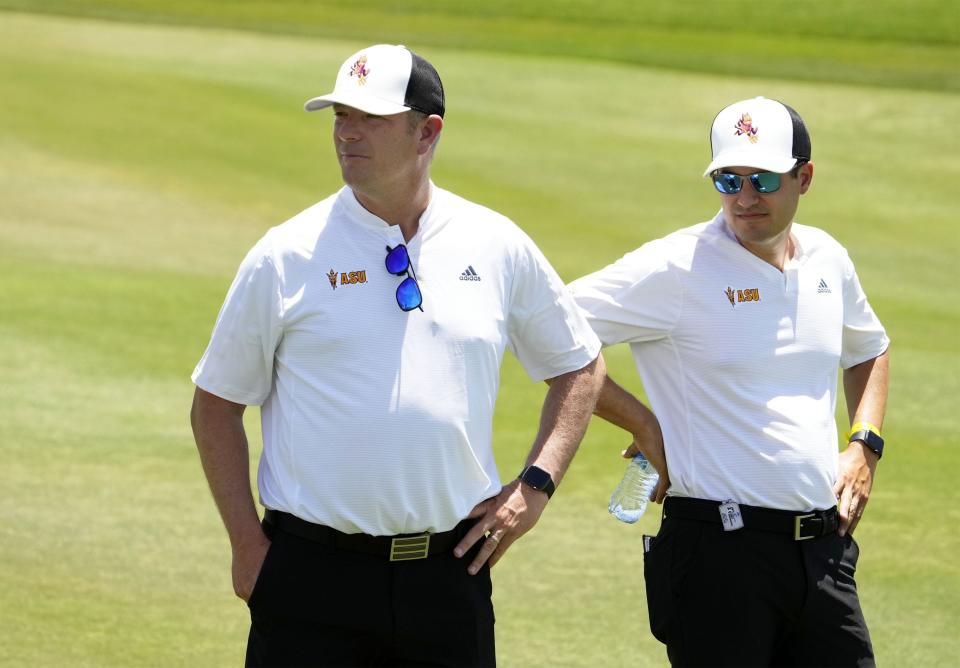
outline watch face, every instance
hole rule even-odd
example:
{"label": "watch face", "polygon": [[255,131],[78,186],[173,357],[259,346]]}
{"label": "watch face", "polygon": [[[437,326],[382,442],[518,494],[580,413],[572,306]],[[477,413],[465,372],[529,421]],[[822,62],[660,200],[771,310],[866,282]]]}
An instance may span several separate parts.
{"label": "watch face", "polygon": [[867,447],[874,451],[879,455],[883,450],[884,440],[879,436],[873,432],[867,431],[865,440]]}
{"label": "watch face", "polygon": [[882,455],[884,443],[884,439],[875,433],[869,430],[862,430],[850,436],[850,441],[857,440],[862,441],[866,446],[880,457]]}
{"label": "watch face", "polygon": [[551,480],[550,474],[543,470],[535,466],[529,466],[524,472],[522,476],[523,481],[532,487],[538,490],[541,490],[545,488]]}

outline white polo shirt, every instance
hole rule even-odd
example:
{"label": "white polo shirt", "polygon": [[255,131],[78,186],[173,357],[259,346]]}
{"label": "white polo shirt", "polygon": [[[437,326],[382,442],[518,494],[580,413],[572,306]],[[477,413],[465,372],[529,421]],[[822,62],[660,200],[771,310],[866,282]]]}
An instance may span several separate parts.
{"label": "white polo shirt", "polygon": [[743,248],[729,230],[721,212],[713,221],[687,228],[645,245],[602,270],[575,281],[569,287],[605,346],[628,341],[653,409],[661,424],[672,486],[669,494],[798,511],[834,507],[833,487],[838,467],[838,441],[835,414],[839,367],[847,368],[882,354],[890,342],[867,301],[847,251],[824,231],[794,223],[792,230],[797,252],[781,272]]}
{"label": "white polo shirt", "polygon": [[508,345],[535,382],[582,368],[597,357],[601,345],[555,272],[531,240],[517,226],[499,214],[432,186],[431,201],[408,248],[423,298],[423,311],[401,312],[394,293],[402,278],[386,272],[386,248],[405,242],[400,231],[364,209],[348,187],[268,232],[247,255],[226,297],[208,348],[192,375],[198,387],[233,402],[261,406],[264,452],[257,477],[262,505],[346,532],[377,535],[448,530],[462,520],[474,505],[502,489],[492,451],[492,420],[504,350]]}

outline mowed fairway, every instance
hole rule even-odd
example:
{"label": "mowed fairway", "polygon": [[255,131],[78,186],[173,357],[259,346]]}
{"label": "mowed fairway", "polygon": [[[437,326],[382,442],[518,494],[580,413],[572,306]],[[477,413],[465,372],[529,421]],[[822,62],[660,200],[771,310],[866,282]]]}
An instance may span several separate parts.
{"label": "mowed fairway", "polygon": [[[0,546],[0,666],[224,666],[241,664],[247,628],[246,607],[231,595],[229,546],[199,467],[188,423],[192,372],[238,262],[263,232],[341,186],[330,145],[331,115],[302,113],[303,100],[328,90],[341,59],[367,43],[0,12],[0,487],[4,494]],[[568,281],[602,266],[649,239],[713,216],[719,202],[701,173],[709,158],[708,129],[715,112],[732,100],[761,94],[785,100],[802,113],[811,129],[816,172],[812,192],[801,202],[800,221],[826,228],[849,248],[867,292],[893,338],[891,402],[885,433],[889,444],[860,530],[859,586],[879,661],[884,666],[940,666],[956,662],[956,624],[960,614],[958,468],[960,375],[957,212],[960,208],[960,94],[752,77],[677,72],[604,62],[410,45],[438,65],[448,93],[447,125],[433,171],[437,184],[507,214],[530,233]],[[664,666],[666,654],[647,629],[640,534],[657,531],[657,511],[634,526],[621,525],[606,513],[606,500],[622,473],[623,434],[595,421],[563,485],[534,531],[516,544],[494,571],[498,653],[501,666]],[[512,357],[504,366],[494,440],[504,480],[516,475],[537,427],[544,386],[532,384]],[[612,374],[637,391],[641,388],[625,349],[607,351]],[[717,608],[717,620],[737,632],[736,601]],[[257,410],[247,420],[256,459],[259,449]],[[401,455],[402,444],[384,444],[383,466]]]}

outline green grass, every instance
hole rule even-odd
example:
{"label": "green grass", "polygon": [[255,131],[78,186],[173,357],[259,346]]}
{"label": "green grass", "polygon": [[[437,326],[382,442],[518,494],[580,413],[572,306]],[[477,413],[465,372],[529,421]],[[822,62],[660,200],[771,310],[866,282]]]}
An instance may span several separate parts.
{"label": "green grass", "polygon": [[[370,42],[359,24],[339,42],[309,17],[324,8],[344,26],[348,13],[331,5],[237,3],[221,23],[269,32],[213,30],[220,17],[205,3],[54,3],[45,9],[113,13],[111,21],[0,12],[0,455],[0,481],[8,502],[0,529],[0,665],[95,666],[238,665],[247,630],[245,608],[231,597],[228,545],[198,464],[187,422],[191,371],[204,346],[235,266],[262,232],[340,186],[329,144],[330,117],[300,112],[303,100],[326,89],[344,56]],[[732,100],[759,94],[784,99],[803,113],[813,133],[816,176],[798,218],[829,230],[849,247],[867,291],[893,337],[891,402],[885,433],[890,443],[858,539],[861,543],[860,592],[882,665],[948,665],[954,657],[953,625],[960,614],[956,488],[960,362],[956,215],[960,172],[960,97],[955,85],[897,87],[897,72],[877,87],[829,76],[808,83],[774,52],[770,71],[738,67],[723,75],[703,60],[691,71],[636,66],[628,57],[560,57],[536,37],[523,49],[499,48],[534,24],[565,25],[585,49],[621,46],[615,13],[601,5],[592,19],[576,1],[559,4],[564,13],[547,16],[492,1],[507,36],[465,31],[461,49],[428,32],[453,22],[469,27],[491,20],[450,5],[432,15],[418,2],[398,15],[398,27],[417,25],[446,83],[450,113],[433,174],[438,184],[508,214],[531,233],[567,280],[596,269],[646,240],[713,215],[717,198],[700,174],[708,159],[708,124],[717,110]],[[655,512],[631,528],[608,517],[604,503],[622,473],[620,433],[597,422],[540,524],[494,570],[501,666],[663,666],[666,656],[647,630],[639,536],[658,527]],[[851,50],[886,44],[915,52],[917,71],[940,72],[956,44],[956,23],[935,20],[945,4],[917,3],[915,23],[889,21],[895,3],[875,3],[879,10],[861,18]],[[508,359],[496,419],[496,449],[504,477],[514,476],[535,431],[543,390]],[[843,64],[837,21],[855,16],[852,3],[838,3],[823,18],[797,9],[783,38],[816,45],[817,59]],[[744,29],[738,20],[714,24],[673,4],[643,25],[663,35]],[[626,349],[613,348],[607,358],[616,375],[639,391]],[[390,6],[371,3],[375,33]],[[122,23],[129,18],[163,21],[145,26]],[[250,433],[257,434],[256,411],[249,411]],[[756,23],[773,20],[761,6]]]}
{"label": "green grass", "polygon": [[[803,3],[773,2],[746,4],[738,0],[687,0],[673,3],[650,0],[546,0],[466,2],[462,0],[371,0],[360,5],[334,0],[305,1],[299,0],[171,0],[161,3],[151,0],[0,0],[0,8],[56,13],[114,20],[232,28],[375,43],[386,42],[436,47],[615,61],[688,71],[960,91],[960,24],[954,4],[944,0],[871,0],[809,0]],[[520,75],[527,80],[537,75],[535,68]]]}

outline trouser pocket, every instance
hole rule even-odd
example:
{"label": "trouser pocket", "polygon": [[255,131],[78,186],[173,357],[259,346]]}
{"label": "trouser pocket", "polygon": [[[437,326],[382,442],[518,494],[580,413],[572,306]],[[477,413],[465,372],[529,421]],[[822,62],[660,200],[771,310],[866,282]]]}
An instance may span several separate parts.
{"label": "trouser pocket", "polygon": [[275,552],[276,544],[276,537],[274,536],[268,548],[253,588],[247,601],[248,608],[253,609],[261,597],[263,590],[268,589],[268,582],[270,573],[272,569],[272,562],[271,555]]}
{"label": "trouser pocket", "polygon": [[644,574],[650,630],[659,641],[666,644],[669,629],[675,617],[675,603],[671,585],[671,560],[674,540],[673,533],[662,528],[656,537],[644,537]]}

